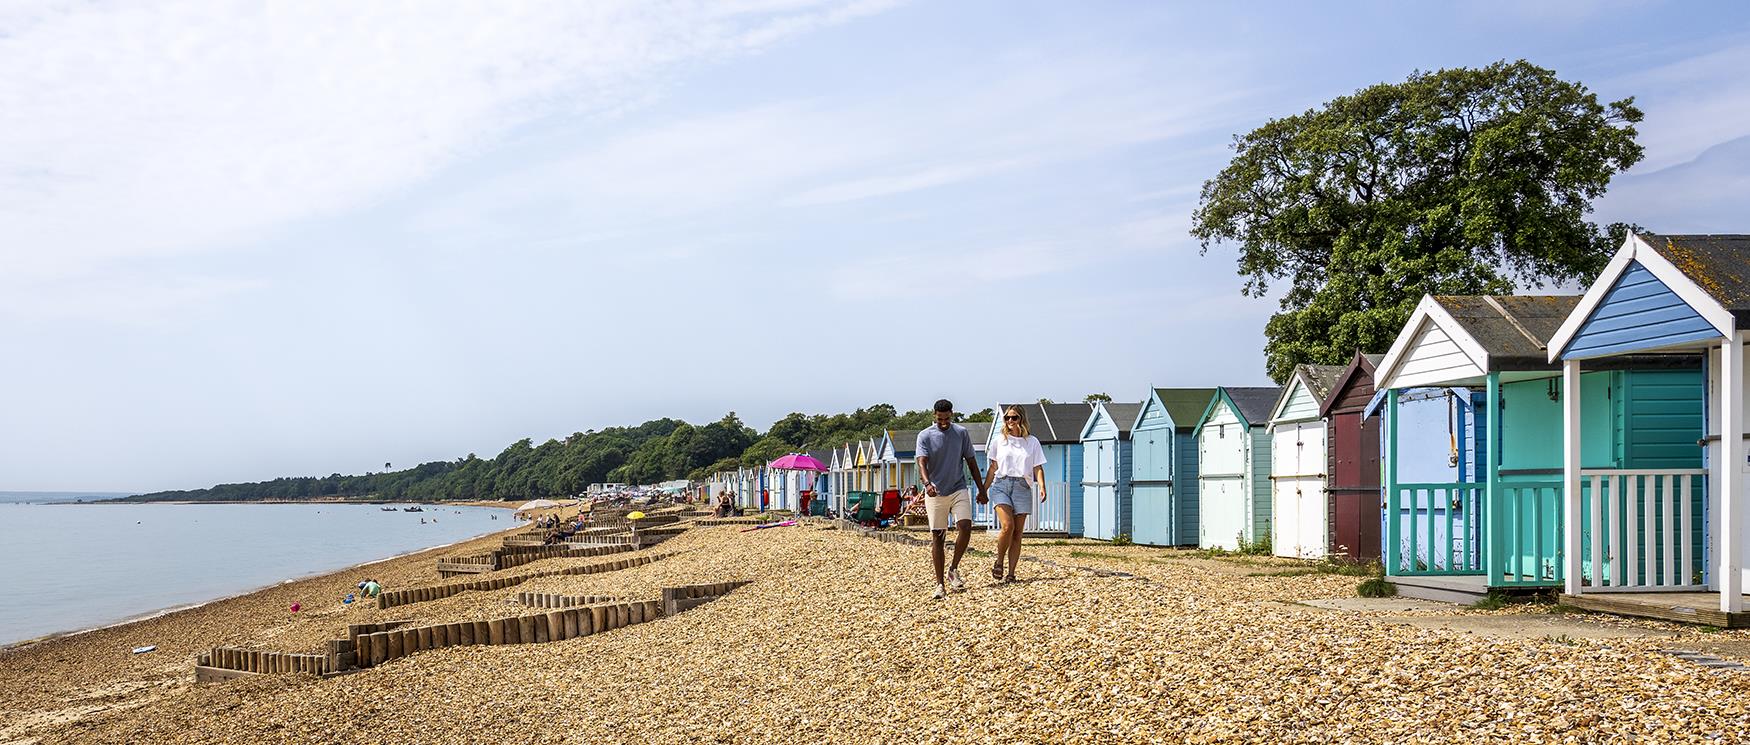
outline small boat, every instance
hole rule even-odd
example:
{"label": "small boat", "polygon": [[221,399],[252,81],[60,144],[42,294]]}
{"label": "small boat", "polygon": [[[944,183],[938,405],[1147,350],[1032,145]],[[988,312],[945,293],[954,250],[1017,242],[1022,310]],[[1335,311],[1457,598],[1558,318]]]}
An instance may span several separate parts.
{"label": "small boat", "polygon": [[423,508],[418,506],[411,506],[409,507],[403,508],[403,511],[408,512],[424,512]]}
{"label": "small boat", "polygon": [[392,507],[380,507],[380,511],[393,512],[398,510]]}

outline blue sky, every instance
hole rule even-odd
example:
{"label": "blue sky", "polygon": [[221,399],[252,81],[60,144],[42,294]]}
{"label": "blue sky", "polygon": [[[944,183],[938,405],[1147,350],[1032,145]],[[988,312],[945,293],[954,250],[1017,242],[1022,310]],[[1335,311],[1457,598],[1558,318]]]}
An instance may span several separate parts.
{"label": "blue sky", "polygon": [[732,410],[761,429],[788,411],[834,412],[880,401],[917,409],[945,394],[974,409],[1000,399],[1075,398],[1094,390],[1139,399],[1149,385],[1263,384],[1261,329],[1275,302],[1242,297],[1230,250],[1201,255],[1186,233],[1200,184],[1223,166],[1231,136],[1375,82],[1401,80],[1411,72],[1525,57],[1610,98],[1637,96],[1647,160],[1617,180],[1598,213],[1666,232],[1745,232],[1750,177],[1750,11],[1730,2],[1232,4],[978,1],[741,0],[736,2],[512,3],[391,6],[313,3],[273,7],[27,2],[0,14],[0,489],[158,489],[407,465],[667,415],[702,422]]}

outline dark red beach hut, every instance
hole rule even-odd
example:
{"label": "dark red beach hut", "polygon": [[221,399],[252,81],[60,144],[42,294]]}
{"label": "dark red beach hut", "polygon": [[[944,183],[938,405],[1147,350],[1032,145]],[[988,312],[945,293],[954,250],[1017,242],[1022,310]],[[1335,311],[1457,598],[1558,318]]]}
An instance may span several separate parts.
{"label": "dark red beach hut", "polygon": [[1374,393],[1374,370],[1384,355],[1358,354],[1340,375],[1321,404],[1320,414],[1328,423],[1327,445],[1330,542],[1330,556],[1361,560],[1378,560],[1381,555],[1381,477],[1380,419],[1366,416],[1365,411]]}

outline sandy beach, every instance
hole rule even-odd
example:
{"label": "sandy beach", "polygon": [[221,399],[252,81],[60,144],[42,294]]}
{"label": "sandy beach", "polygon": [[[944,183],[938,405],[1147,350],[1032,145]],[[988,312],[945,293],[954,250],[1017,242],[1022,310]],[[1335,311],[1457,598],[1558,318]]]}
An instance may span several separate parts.
{"label": "sandy beach", "polygon": [[[1549,638],[1502,639],[1311,608],[1297,601],[1353,596],[1354,577],[1298,571],[1305,563],[1260,558],[1213,559],[1191,552],[1066,541],[1033,545],[1018,584],[996,584],[978,553],[966,560],[969,589],[942,602],[928,600],[927,550],[813,524],[743,533],[735,526],[695,528],[646,552],[665,557],[642,567],[594,574],[530,579],[513,588],[382,610],[356,606],[342,613],[311,601],[349,590],[358,571],[342,571],[130,625],[38,644],[0,654],[0,742],[831,742],[1289,742],[1447,740],[1589,741],[1631,735],[1658,742],[1731,741],[1750,731],[1750,672],[1710,671],[1657,651],[1687,640],[1750,640],[1750,632],[1707,633],[1650,622],[1601,621],[1679,635],[1600,640]],[[515,593],[528,591],[652,598],[665,586],[734,579],[753,583],[699,608],[652,622],[559,643],[435,650],[334,679],[284,674],[196,687],[190,673],[194,655],[217,644],[308,652],[354,623],[392,619],[447,621],[515,613]],[[393,590],[436,583],[433,557],[496,546],[492,535],[462,546],[392,559],[368,570]],[[603,559],[542,560],[494,574],[512,574]],[[1456,617],[1546,614],[1537,607],[1488,612],[1453,608]],[[300,598],[312,609],[293,617],[285,607]],[[130,646],[159,644],[155,654],[129,655]]]}

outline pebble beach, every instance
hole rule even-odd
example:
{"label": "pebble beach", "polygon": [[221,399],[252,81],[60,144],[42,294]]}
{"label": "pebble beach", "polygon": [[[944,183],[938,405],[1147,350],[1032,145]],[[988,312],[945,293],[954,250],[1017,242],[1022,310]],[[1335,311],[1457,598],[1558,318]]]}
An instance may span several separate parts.
{"label": "pebble beach", "polygon": [[[392,590],[439,583],[433,560],[496,547],[499,535],[289,584],[136,623],[32,644],[0,652],[0,743],[123,742],[235,743],[954,742],[1261,742],[1553,741],[1738,742],[1750,737],[1750,671],[1709,670],[1659,652],[1671,639],[1502,639],[1314,609],[1301,601],[1354,596],[1355,577],[1296,570],[1302,562],[1068,541],[1035,542],[1015,584],[996,584],[985,569],[992,540],[980,534],[964,566],[969,588],[942,601],[930,600],[927,548],[878,541],[814,520],[799,526],[744,532],[737,526],[696,527],[641,553],[662,558],[627,570],[531,578],[513,587],[380,610],[360,604],[344,608],[316,599],[342,596],[365,570]],[[655,599],[663,587],[730,580],[752,582],[702,606],[653,621],[559,642],[436,649],[335,678],[285,673],[196,686],[191,671],[196,655],[218,645],[312,653],[353,624],[392,620],[448,622],[515,613],[520,591]],[[606,560],[580,557],[541,560],[495,573],[513,575]],[[1531,614],[1542,609],[1453,610],[1453,614]],[[1749,632],[1667,632],[1743,639]],[[149,643],[158,651],[134,656],[129,649]],[[1669,623],[1605,621],[1670,629]]]}

